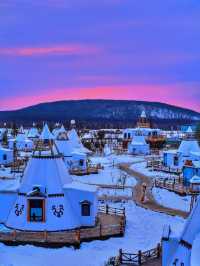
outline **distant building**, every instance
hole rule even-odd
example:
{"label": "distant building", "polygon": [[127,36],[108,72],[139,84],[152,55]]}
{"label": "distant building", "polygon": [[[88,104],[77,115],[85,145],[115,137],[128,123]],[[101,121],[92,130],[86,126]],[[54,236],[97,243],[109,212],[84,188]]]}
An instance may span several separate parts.
{"label": "distant building", "polygon": [[134,136],[131,142],[128,146],[128,152],[129,154],[138,155],[146,155],[150,154],[150,147],[148,143],[147,145],[147,143],[144,136]]}

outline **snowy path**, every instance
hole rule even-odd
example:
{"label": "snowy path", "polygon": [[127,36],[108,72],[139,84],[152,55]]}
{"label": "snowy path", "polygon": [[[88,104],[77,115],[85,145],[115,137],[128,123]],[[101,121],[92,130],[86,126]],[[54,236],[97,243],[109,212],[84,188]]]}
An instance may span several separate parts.
{"label": "snowy path", "polygon": [[128,252],[137,252],[139,249],[146,250],[153,248],[160,242],[164,224],[170,224],[173,230],[179,232],[183,229],[184,219],[178,217],[174,217],[159,213],[153,212],[137,206],[132,202],[124,204],[116,204],[113,206],[120,207],[126,206],[127,224],[125,236],[122,238],[114,238],[104,241],[95,241],[88,243],[83,243],[78,251],[72,248],[50,249],[41,248],[27,245],[25,246],[10,247],[0,244],[0,265],[5,266],[57,266],[55,265],[64,266],[103,266],[105,261],[107,261],[109,257],[117,255],[120,248],[122,248]]}
{"label": "snowy path", "polygon": [[[133,170],[128,162],[127,164],[119,164],[119,168],[124,171],[129,175],[135,177],[137,180],[137,184],[134,188],[133,198],[137,205],[157,212],[160,212],[175,216],[177,215],[181,217],[185,218],[188,216],[188,212],[181,210],[168,207],[162,205],[158,202],[155,199],[152,193],[152,186],[153,188],[152,180],[150,177],[143,174],[137,171]],[[145,203],[141,203],[141,197],[142,185],[144,182],[147,186],[146,199]]]}

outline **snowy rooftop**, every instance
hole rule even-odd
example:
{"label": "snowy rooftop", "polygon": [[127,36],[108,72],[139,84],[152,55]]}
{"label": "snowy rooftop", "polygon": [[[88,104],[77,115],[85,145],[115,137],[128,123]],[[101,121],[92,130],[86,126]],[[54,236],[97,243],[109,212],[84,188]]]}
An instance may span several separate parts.
{"label": "snowy rooftop", "polygon": [[42,140],[53,140],[54,138],[53,134],[51,133],[47,124],[44,125],[41,135],[40,136],[41,141]]}
{"label": "snowy rooftop", "polygon": [[84,191],[95,192],[97,191],[97,187],[92,185],[89,185],[77,182],[74,182],[64,185],[64,188],[71,189],[81,190]]}
{"label": "snowy rooftop", "polygon": [[184,154],[182,155],[186,155],[189,156],[191,152],[200,152],[200,148],[198,142],[194,140],[183,140],[180,145],[180,146],[178,150],[178,152]]}

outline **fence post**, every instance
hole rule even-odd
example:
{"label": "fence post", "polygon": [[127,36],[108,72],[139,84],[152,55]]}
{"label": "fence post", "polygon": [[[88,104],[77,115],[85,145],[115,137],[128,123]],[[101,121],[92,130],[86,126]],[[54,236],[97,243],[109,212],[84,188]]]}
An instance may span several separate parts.
{"label": "fence post", "polygon": [[124,218],[126,214],[125,211],[125,206],[123,209],[123,216]]}
{"label": "fence post", "polygon": [[100,238],[102,238],[102,226],[100,222],[99,230]]}
{"label": "fence post", "polygon": [[161,247],[160,243],[158,243],[157,248],[157,258],[160,258],[161,254]]}
{"label": "fence post", "polygon": [[44,234],[44,239],[46,243],[47,241],[47,231],[45,229]]}
{"label": "fence post", "polygon": [[79,249],[80,245],[80,229],[79,229],[75,231],[76,237],[76,245]]}
{"label": "fence post", "polygon": [[13,232],[13,238],[15,242],[16,240],[16,236],[17,234],[15,229]]}
{"label": "fence post", "polygon": [[142,265],[142,251],[140,249],[138,252],[138,265]]}
{"label": "fence post", "polygon": [[109,211],[109,207],[107,203],[106,205],[106,213],[107,215]]}
{"label": "fence post", "polygon": [[119,262],[121,265],[122,261],[122,249],[120,249],[119,252]]}

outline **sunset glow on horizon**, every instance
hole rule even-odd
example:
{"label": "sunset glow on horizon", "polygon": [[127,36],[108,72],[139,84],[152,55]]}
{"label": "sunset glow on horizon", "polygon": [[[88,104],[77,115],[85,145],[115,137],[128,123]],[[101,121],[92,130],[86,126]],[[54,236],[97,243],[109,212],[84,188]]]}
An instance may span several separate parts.
{"label": "sunset glow on horizon", "polygon": [[2,38],[0,44],[0,79],[1,89],[0,110],[13,110],[44,102],[49,102],[61,100],[96,99],[114,99],[151,101],[162,102],[195,110],[200,112],[200,51],[199,18],[200,4],[193,1],[187,2],[169,0],[162,2],[158,0],[152,1],[144,0],[145,4],[138,1],[127,0],[123,1],[83,1],[79,0],[67,1],[55,1],[49,0],[40,2],[31,0],[23,3],[15,4],[11,1],[0,3],[0,28]]}

